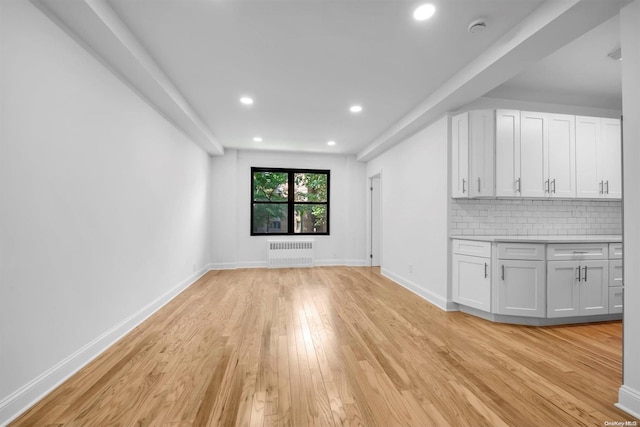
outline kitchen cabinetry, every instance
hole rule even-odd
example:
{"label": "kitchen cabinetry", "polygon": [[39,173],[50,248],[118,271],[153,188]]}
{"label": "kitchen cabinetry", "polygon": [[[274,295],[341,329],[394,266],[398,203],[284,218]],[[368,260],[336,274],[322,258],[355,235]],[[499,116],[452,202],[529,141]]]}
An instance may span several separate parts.
{"label": "kitchen cabinetry", "polygon": [[535,325],[545,325],[620,319],[623,308],[622,251],[620,243],[608,243],[596,238],[590,241],[580,238],[569,240],[561,237],[512,239],[504,240],[500,237],[474,238],[452,238],[452,300],[459,304],[460,310],[494,321]]}
{"label": "kitchen cabinetry", "polygon": [[498,243],[498,261],[497,265],[499,277],[496,284],[495,312],[499,314],[532,317],[546,317],[546,285],[544,253],[544,245],[540,244],[512,243]]}
{"label": "kitchen cabinetry", "polygon": [[510,110],[498,110],[496,114],[496,195],[500,196],[537,198],[548,197],[575,197],[575,116]]}
{"label": "kitchen cabinetry", "polygon": [[572,198],[576,196],[575,166],[575,116],[555,114],[548,115],[548,123],[549,135],[545,158],[545,187],[546,193],[549,197]]}
{"label": "kitchen cabinetry", "polygon": [[494,162],[495,114],[494,110],[480,110],[463,113],[452,117],[452,165],[451,169],[452,197],[457,198],[494,196]]}
{"label": "kitchen cabinetry", "polygon": [[512,197],[519,196],[521,191],[520,184],[520,111],[514,110],[504,110],[500,109],[496,111],[496,175],[495,177],[496,189],[495,193],[497,197]]}
{"label": "kitchen cabinetry", "polygon": [[552,244],[547,247],[547,268],[548,272],[547,283],[547,317],[566,317],[605,314],[609,313],[609,265],[608,256],[609,248],[608,244]]}
{"label": "kitchen cabinetry", "polygon": [[553,198],[621,198],[621,149],[620,120],[614,119],[500,109],[472,111],[452,117],[452,197],[495,197]]}
{"label": "kitchen cabinetry", "polygon": [[622,247],[622,243],[609,243],[609,313],[623,313],[623,291],[624,287],[623,278]]}
{"label": "kitchen cabinetry", "polygon": [[452,267],[452,275],[453,301],[470,307],[489,312],[491,311],[491,259],[490,255],[491,251],[491,247],[490,243],[484,242],[475,242],[459,240],[454,240],[453,244]]}
{"label": "kitchen cabinetry", "polygon": [[608,119],[593,117],[576,116],[576,170],[577,198],[621,198],[621,146],[620,121],[616,119]]}

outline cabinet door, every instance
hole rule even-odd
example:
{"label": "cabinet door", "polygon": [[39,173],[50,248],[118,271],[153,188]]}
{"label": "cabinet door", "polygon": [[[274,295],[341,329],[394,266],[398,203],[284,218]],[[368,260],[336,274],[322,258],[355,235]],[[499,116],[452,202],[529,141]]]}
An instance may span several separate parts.
{"label": "cabinet door", "polygon": [[547,197],[546,176],[546,164],[545,159],[546,147],[548,144],[548,122],[547,115],[543,113],[537,113],[522,111],[520,119],[521,133],[520,148],[520,163],[521,173],[520,175],[521,197]]}
{"label": "cabinet door", "polygon": [[500,276],[496,282],[496,313],[500,314],[533,317],[546,317],[546,292],[545,261],[499,260],[498,272]]}
{"label": "cabinet door", "polygon": [[453,301],[470,307],[489,312],[491,311],[490,303],[491,299],[491,295],[490,258],[485,258],[454,254],[452,258],[453,272],[452,276],[453,290]]}
{"label": "cabinet door", "polygon": [[552,318],[578,316],[580,313],[580,289],[577,282],[579,262],[567,261],[548,261],[547,266],[547,317]]}
{"label": "cabinet door", "polygon": [[609,314],[618,313],[623,313],[623,286],[616,286],[614,287],[609,287]]}
{"label": "cabinet door", "polygon": [[496,179],[495,184],[497,197],[512,197],[521,195],[519,191],[520,165],[520,112],[516,110],[496,110]]}
{"label": "cabinet door", "polygon": [[618,286],[623,286],[623,263],[622,259],[617,259],[613,260],[609,260],[609,287]]}
{"label": "cabinet door", "polygon": [[580,315],[592,315],[607,314],[609,310],[608,298],[609,294],[608,277],[608,260],[602,260],[600,261],[591,261],[581,262],[581,279],[579,283],[580,293]]}
{"label": "cabinet door", "polygon": [[576,189],[578,198],[598,198],[602,197],[603,189],[597,168],[598,164],[598,148],[600,136],[600,119],[595,117],[590,117],[576,116]]}
{"label": "cabinet door", "polygon": [[548,146],[546,158],[548,173],[546,179],[550,181],[546,184],[548,191],[549,197],[576,198],[575,168],[575,116],[554,114],[549,116],[549,131]]}
{"label": "cabinet door", "polygon": [[468,197],[469,181],[468,171],[469,167],[468,161],[469,157],[468,149],[469,145],[468,121],[469,113],[463,113],[452,117],[452,125],[451,138],[452,142],[451,155],[451,188],[453,198],[464,198]]}
{"label": "cabinet door", "polygon": [[621,171],[621,133],[620,120],[614,119],[606,119],[602,118],[600,122],[601,137],[599,142],[598,153],[598,159],[601,163],[598,169],[599,175],[598,181],[603,181],[603,192],[605,197],[610,198],[622,198]]}
{"label": "cabinet door", "polygon": [[479,110],[469,112],[469,191],[470,197],[485,197],[494,196],[494,159],[495,123],[495,112],[492,110]]}

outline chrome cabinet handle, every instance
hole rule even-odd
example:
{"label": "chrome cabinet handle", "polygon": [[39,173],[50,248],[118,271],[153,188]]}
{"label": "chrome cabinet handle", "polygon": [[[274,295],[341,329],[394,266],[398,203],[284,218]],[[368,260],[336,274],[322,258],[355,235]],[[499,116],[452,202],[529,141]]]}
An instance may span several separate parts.
{"label": "chrome cabinet handle", "polygon": [[486,263],[484,263],[484,277],[487,278],[488,276],[488,264]]}
{"label": "chrome cabinet handle", "polygon": [[556,194],[556,181],[554,178],[551,182],[552,188],[552,193]]}
{"label": "chrome cabinet handle", "polygon": [[516,192],[521,192],[521,178],[518,178],[516,181]]}
{"label": "chrome cabinet handle", "polygon": [[573,251],[573,254],[587,254],[590,252],[586,251]]}
{"label": "chrome cabinet handle", "polygon": [[607,180],[605,184],[606,188],[606,190],[605,194],[609,194],[609,181]]}
{"label": "chrome cabinet handle", "polygon": [[577,276],[576,278],[579,283],[581,280],[581,269],[579,265],[576,269],[577,271]]}
{"label": "chrome cabinet handle", "polygon": [[587,279],[587,270],[588,272],[587,268],[589,267],[585,266],[584,267],[584,280],[586,283]]}
{"label": "chrome cabinet handle", "polygon": [[549,193],[549,184],[550,182],[548,178],[545,182],[545,193]]}
{"label": "chrome cabinet handle", "polygon": [[504,282],[505,278],[505,268],[504,263],[501,267],[501,278]]}
{"label": "chrome cabinet handle", "polygon": [[603,188],[603,182],[605,181],[600,181],[599,186],[599,194],[604,194],[603,191],[604,191]]}
{"label": "chrome cabinet handle", "polygon": [[463,177],[462,182],[462,190],[463,194],[466,192],[465,187],[466,180]]}
{"label": "chrome cabinet handle", "polygon": [[481,179],[479,176],[477,180],[478,188],[478,193],[482,192],[481,191]]}

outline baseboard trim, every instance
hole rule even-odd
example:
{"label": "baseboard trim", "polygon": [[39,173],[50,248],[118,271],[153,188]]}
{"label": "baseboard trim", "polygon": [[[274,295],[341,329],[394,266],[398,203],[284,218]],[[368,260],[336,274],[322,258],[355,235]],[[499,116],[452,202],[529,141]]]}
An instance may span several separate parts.
{"label": "baseboard trim", "polygon": [[206,265],[198,271],[194,273],[174,287],[115,326],[111,329],[84,346],[0,401],[0,426],[5,426],[10,422],[14,420],[65,381],[89,363],[157,311],[194,283],[210,270],[210,265]]}
{"label": "baseboard trim", "polygon": [[458,303],[453,302],[422,288],[416,284],[384,268],[381,268],[381,274],[386,277],[422,298],[423,299],[432,304],[445,311],[458,311]]}
{"label": "baseboard trim", "polygon": [[631,388],[625,385],[622,385],[619,390],[619,399],[615,406],[625,412],[636,418],[640,418],[640,391]]}
{"label": "baseboard trim", "polygon": [[[265,261],[242,261],[244,262],[214,263],[209,264],[209,268],[212,270],[223,270],[247,268],[267,268],[269,264]],[[313,266],[349,266],[362,267],[367,266],[366,260],[350,259],[322,259],[320,260],[316,259]]]}

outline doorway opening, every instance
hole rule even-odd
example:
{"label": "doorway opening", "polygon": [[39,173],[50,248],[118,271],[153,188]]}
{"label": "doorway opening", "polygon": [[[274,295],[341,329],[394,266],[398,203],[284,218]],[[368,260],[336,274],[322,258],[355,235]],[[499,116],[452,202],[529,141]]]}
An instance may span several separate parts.
{"label": "doorway opening", "polygon": [[369,242],[370,242],[369,253],[370,267],[380,267],[382,259],[381,242],[381,175],[379,174],[370,177],[370,219]]}

